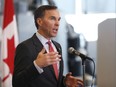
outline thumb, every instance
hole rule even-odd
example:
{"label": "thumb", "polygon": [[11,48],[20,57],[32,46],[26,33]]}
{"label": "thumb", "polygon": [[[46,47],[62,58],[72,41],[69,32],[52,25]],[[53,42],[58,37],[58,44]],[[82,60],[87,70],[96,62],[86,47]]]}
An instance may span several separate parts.
{"label": "thumb", "polygon": [[72,75],[72,73],[70,72],[65,76],[67,77]]}
{"label": "thumb", "polygon": [[43,48],[40,53],[44,54],[46,50],[44,49],[46,48]]}

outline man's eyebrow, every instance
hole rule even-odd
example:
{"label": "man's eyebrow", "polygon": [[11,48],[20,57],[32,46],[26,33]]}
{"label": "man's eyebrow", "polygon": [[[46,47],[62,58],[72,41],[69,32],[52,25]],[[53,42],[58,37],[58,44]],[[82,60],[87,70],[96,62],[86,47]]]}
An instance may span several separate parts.
{"label": "man's eyebrow", "polygon": [[[50,18],[57,18],[54,16],[50,16]],[[57,19],[60,20],[62,18],[60,17]]]}
{"label": "man's eyebrow", "polygon": [[55,16],[50,16],[50,18],[55,18]]}
{"label": "man's eyebrow", "polygon": [[60,16],[58,20],[61,20],[61,18]]}

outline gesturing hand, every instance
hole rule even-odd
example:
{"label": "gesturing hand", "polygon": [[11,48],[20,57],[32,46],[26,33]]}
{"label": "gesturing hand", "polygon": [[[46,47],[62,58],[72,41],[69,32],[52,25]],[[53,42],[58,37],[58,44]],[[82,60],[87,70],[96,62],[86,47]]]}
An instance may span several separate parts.
{"label": "gesturing hand", "polygon": [[43,48],[41,52],[39,52],[37,57],[35,61],[38,66],[42,68],[47,66],[50,65],[51,65],[60,61],[61,60],[60,57],[62,56],[57,53],[59,52],[53,52],[45,53],[45,48]]}
{"label": "gesturing hand", "polygon": [[81,86],[82,87],[83,87],[83,81],[75,77],[73,77],[71,72],[70,72],[66,75],[65,79],[65,83],[67,87],[79,87],[80,84]]}

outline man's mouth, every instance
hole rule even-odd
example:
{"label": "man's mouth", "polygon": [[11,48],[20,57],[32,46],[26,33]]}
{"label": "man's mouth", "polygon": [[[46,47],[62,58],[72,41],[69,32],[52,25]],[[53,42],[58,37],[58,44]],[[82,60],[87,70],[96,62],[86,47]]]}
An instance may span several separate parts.
{"label": "man's mouth", "polygon": [[57,33],[58,29],[53,29],[53,32],[56,33]]}

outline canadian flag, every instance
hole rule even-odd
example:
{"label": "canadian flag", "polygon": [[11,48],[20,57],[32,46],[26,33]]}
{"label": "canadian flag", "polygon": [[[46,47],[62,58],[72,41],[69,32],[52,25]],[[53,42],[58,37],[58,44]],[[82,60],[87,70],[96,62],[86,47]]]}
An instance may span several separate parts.
{"label": "canadian flag", "polygon": [[1,74],[2,78],[2,87],[12,87],[12,77],[14,66],[14,57],[15,49],[18,43],[18,37],[17,30],[16,21],[15,17],[14,10],[13,0],[5,0],[4,4],[5,2],[4,8],[3,23],[2,37],[1,44],[1,61],[2,75]]}

